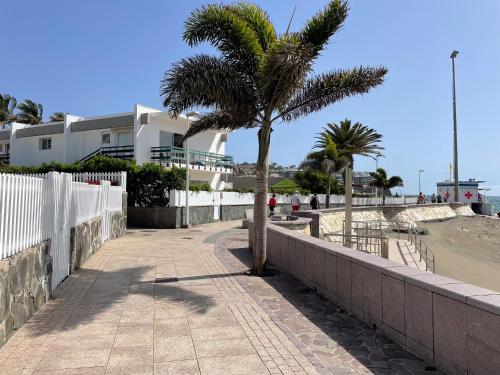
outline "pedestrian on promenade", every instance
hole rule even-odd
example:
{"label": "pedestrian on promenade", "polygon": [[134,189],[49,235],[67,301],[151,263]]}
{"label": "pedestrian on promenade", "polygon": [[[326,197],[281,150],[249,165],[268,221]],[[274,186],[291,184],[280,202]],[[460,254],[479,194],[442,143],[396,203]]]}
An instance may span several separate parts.
{"label": "pedestrian on promenade", "polygon": [[442,203],[442,196],[439,194],[437,197],[437,203]]}
{"label": "pedestrian on promenade", "polygon": [[431,197],[431,203],[436,203],[436,197],[434,193],[433,193]]}
{"label": "pedestrian on promenade", "polygon": [[270,216],[273,216],[274,214],[275,207],[277,206],[276,195],[274,194],[273,193],[271,198],[270,198],[268,203],[270,212]]}
{"label": "pedestrian on promenade", "polygon": [[293,195],[291,199],[292,211],[299,211],[300,209],[300,197],[298,193],[298,191],[296,191]]}
{"label": "pedestrian on promenade", "polygon": [[420,192],[418,197],[417,200],[417,204],[423,204],[425,201],[424,194],[423,196],[422,192]]}
{"label": "pedestrian on promenade", "polygon": [[315,210],[319,208],[319,200],[317,196],[317,194],[314,194],[310,201],[310,206],[312,210]]}

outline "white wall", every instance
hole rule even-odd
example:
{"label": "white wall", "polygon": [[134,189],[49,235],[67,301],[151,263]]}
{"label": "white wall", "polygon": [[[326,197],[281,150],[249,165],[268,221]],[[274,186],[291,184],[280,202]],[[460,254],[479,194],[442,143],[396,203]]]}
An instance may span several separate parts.
{"label": "white wall", "polygon": [[[63,162],[64,160],[64,134],[56,134],[19,138],[13,137],[14,141],[12,146],[11,144],[10,164],[15,165],[32,166],[36,166],[46,162],[56,161]],[[39,138],[51,138],[51,149],[47,150],[39,150]]]}

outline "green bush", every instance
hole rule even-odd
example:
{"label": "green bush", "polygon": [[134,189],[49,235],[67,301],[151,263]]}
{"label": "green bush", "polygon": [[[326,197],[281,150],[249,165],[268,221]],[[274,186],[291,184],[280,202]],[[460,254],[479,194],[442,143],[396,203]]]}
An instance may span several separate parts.
{"label": "green bush", "polygon": [[205,183],[193,183],[195,184],[190,184],[189,189],[191,191],[197,192],[204,191],[209,191],[209,192],[213,190],[210,185],[211,184]]}
{"label": "green bush", "polygon": [[[304,171],[300,171],[295,174],[294,178],[302,190],[310,192],[310,193],[325,194],[327,186],[328,178],[327,174],[319,171],[311,170],[306,170]],[[331,194],[343,194],[343,190],[339,184],[335,177],[332,177]]]}
{"label": "green bush", "polygon": [[255,187],[244,186],[246,187],[232,188],[226,188],[223,190],[229,192],[248,193],[255,193]]}

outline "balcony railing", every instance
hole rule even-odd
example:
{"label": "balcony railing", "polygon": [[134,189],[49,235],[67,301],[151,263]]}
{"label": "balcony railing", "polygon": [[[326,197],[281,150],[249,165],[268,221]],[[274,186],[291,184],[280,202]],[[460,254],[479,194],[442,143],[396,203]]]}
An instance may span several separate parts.
{"label": "balcony railing", "polygon": [[10,162],[10,154],[0,154],[0,163],[5,164],[9,164]]}
{"label": "balcony railing", "polygon": [[[190,169],[204,170],[213,171],[228,172],[233,169],[234,164],[233,159],[231,156],[207,152],[198,151],[194,150],[190,150]],[[151,147],[151,159],[152,161],[163,165],[169,167],[173,165],[181,166],[185,167],[186,163],[186,154],[183,148],[168,146],[162,147]]]}
{"label": "balcony railing", "polygon": [[134,158],[134,145],[128,145],[126,146],[116,146],[102,147],[98,149],[81,159],[82,162],[87,161],[96,156],[105,156],[122,159],[129,160]]}

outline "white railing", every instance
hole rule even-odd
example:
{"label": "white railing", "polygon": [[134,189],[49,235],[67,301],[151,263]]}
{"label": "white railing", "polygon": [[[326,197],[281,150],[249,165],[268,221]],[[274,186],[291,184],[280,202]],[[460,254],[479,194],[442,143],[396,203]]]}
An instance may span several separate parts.
{"label": "white railing", "polygon": [[[222,192],[215,191],[209,192],[204,191],[196,192],[191,191],[189,197],[190,206],[209,206],[220,201],[220,205],[252,205],[254,202],[254,193]],[[185,191],[181,190],[172,190],[170,193],[170,206],[185,207]],[[382,198],[366,197],[353,197],[353,206],[359,206],[382,205]],[[386,205],[392,205],[415,204],[417,199],[416,198],[394,197],[386,197]],[[278,204],[291,204],[291,196],[287,195],[276,194],[276,199]],[[337,195],[330,195],[330,202],[332,206],[345,203],[345,197]],[[312,195],[303,195],[299,197],[303,206],[308,207]],[[326,194],[317,194],[321,204],[324,205],[326,201]],[[268,194],[269,198],[273,194]]]}
{"label": "white railing", "polygon": [[110,181],[100,181],[100,185],[93,185],[74,181],[73,175],[62,173],[52,172],[35,177],[31,175],[0,174],[0,260],[11,256],[29,247],[46,240],[51,239],[51,254],[53,261],[52,287],[53,289],[69,274],[70,234],[71,227],[96,218],[101,217],[102,241],[109,239],[111,230],[111,212],[122,210],[122,199],[123,191],[121,186],[110,186]]}

